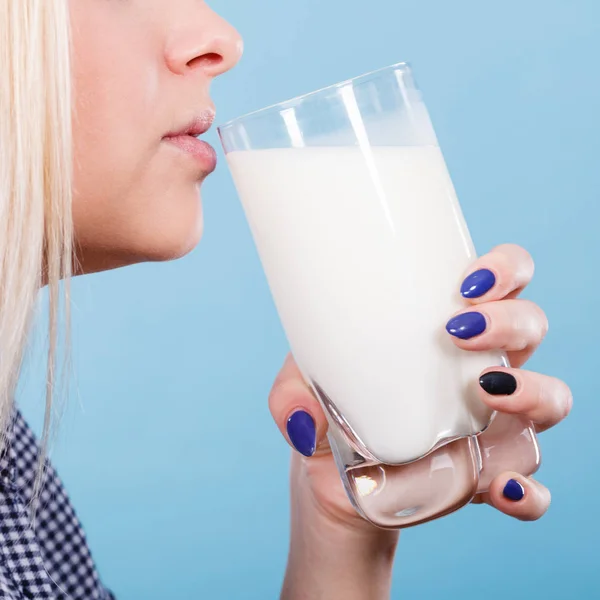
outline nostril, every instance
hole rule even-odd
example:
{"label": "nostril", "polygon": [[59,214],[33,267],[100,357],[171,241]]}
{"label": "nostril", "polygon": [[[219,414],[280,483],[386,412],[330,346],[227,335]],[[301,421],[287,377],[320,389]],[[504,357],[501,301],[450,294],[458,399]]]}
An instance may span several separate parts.
{"label": "nostril", "polygon": [[216,67],[223,61],[223,57],[217,53],[207,53],[200,56],[195,57],[187,63],[188,68],[192,69],[203,68],[203,69]]}

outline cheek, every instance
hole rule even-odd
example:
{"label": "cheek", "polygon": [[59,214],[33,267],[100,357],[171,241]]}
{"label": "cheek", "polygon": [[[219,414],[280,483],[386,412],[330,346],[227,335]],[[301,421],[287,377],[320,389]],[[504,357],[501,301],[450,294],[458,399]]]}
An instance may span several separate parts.
{"label": "cheek", "polygon": [[79,33],[74,41],[77,50],[74,67],[75,110],[73,123],[74,135],[74,201],[73,212],[77,245],[84,265],[88,256],[106,255],[108,265],[112,256],[118,265],[148,260],[165,260],[178,257],[190,251],[199,241],[202,229],[202,217],[196,182],[162,149],[160,139],[163,132],[155,125],[160,89],[160,69],[146,39],[132,40],[130,30],[125,47],[115,38],[110,44],[100,43],[96,27]]}
{"label": "cheek", "polygon": [[119,258],[119,265],[149,260],[169,260],[185,255],[195,247],[200,240],[203,224],[199,185],[189,178],[189,173],[182,173],[179,165],[172,163],[159,152],[144,161],[143,167],[131,160],[132,152],[115,161],[113,156],[107,157],[100,152],[89,168],[75,168],[75,190],[73,210],[76,240],[81,252],[96,255],[100,252]]}
{"label": "cheek", "polygon": [[190,252],[199,242],[203,231],[203,218],[199,184],[191,180],[188,173],[182,173],[179,166],[159,155],[155,160],[151,161],[145,176],[134,192],[127,197],[127,207],[121,211],[127,213],[129,239],[128,247],[145,260],[168,260],[178,258]]}

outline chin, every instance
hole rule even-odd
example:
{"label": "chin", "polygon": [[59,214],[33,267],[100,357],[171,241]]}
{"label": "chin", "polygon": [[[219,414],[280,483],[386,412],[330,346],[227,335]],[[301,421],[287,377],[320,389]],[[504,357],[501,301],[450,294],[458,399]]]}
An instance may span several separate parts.
{"label": "chin", "polygon": [[190,221],[186,222],[179,228],[172,228],[166,232],[163,230],[155,235],[148,243],[145,249],[140,249],[139,255],[143,257],[141,261],[154,262],[163,262],[175,260],[185,256],[195,249],[200,242],[203,234],[204,223],[201,215],[190,228]]}
{"label": "chin", "polygon": [[153,262],[161,262],[179,259],[194,250],[202,238],[204,226],[202,206],[198,186],[190,188],[186,185],[185,189],[173,189],[174,193],[162,195],[159,202],[152,205],[153,210],[148,206],[142,219],[137,222],[138,232],[131,239],[137,238],[139,244],[137,253],[143,260]]}
{"label": "chin", "polygon": [[[90,205],[79,204],[80,210],[74,216],[78,265],[77,272],[81,274],[108,270],[146,262],[163,262],[178,259],[190,253],[201,240],[204,226],[201,201],[198,192],[198,187],[187,184],[182,190],[181,186],[142,196],[142,201],[135,202],[130,199],[120,204],[118,208],[110,211],[84,212]],[[93,206],[104,208],[100,202]]]}

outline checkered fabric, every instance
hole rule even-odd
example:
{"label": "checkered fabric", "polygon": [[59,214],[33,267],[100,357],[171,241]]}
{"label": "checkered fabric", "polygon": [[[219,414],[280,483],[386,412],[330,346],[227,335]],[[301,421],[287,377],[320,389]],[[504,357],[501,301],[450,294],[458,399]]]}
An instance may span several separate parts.
{"label": "checkered fabric", "polygon": [[101,584],[87,544],[84,532],[60,480],[49,463],[37,510],[35,527],[33,527],[29,508],[31,504],[36,473],[39,447],[35,438],[20,413],[16,411],[6,451],[0,458],[0,600],[114,600],[113,596]]}

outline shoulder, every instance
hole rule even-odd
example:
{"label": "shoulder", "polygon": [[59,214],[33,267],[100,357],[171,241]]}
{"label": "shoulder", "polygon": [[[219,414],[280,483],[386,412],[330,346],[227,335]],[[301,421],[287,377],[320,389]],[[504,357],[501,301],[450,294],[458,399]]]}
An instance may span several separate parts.
{"label": "shoulder", "polygon": [[[88,545],[85,533],[61,481],[49,460],[45,464],[44,475],[38,501],[34,502],[34,488],[39,468],[40,449],[35,436],[20,413],[16,412],[6,448],[0,459],[0,600],[8,600],[25,598],[37,600],[109,600],[114,597],[102,585]],[[32,506],[36,507],[35,518],[31,511]]]}

